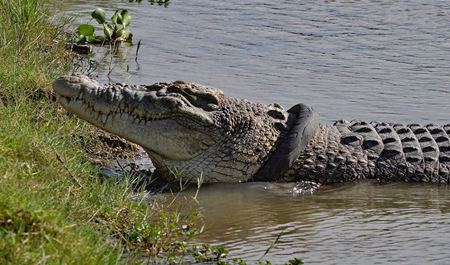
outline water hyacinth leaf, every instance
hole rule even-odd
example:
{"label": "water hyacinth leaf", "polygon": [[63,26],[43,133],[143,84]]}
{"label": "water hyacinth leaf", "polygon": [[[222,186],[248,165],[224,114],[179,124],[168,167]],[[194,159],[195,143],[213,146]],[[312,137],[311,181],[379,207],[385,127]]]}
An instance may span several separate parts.
{"label": "water hyacinth leaf", "polygon": [[111,18],[111,20],[113,23],[114,24],[119,25],[117,24],[122,24],[122,16],[120,10],[116,10],[114,14]]}
{"label": "water hyacinth leaf", "polygon": [[119,27],[121,28],[116,28],[114,33],[117,38],[120,38],[122,35],[124,28],[125,27]]}
{"label": "water hyacinth leaf", "polygon": [[101,24],[105,23],[106,19],[105,18],[105,11],[103,9],[99,8],[98,8],[92,12],[91,15],[99,24]]}
{"label": "water hyacinth leaf", "polygon": [[94,36],[89,36],[87,37],[87,41],[90,43],[97,43],[102,42],[106,39],[102,36],[92,35]]}
{"label": "water hyacinth leaf", "polygon": [[94,26],[93,26],[89,24],[81,24],[77,29],[77,33],[80,35],[88,36],[92,36],[93,35],[95,30]]}
{"label": "water hyacinth leaf", "polygon": [[131,42],[132,38],[132,34],[130,30],[125,28],[125,29],[122,30],[121,38],[126,42]]}
{"label": "water hyacinth leaf", "polygon": [[96,41],[102,42],[106,40],[104,36],[97,36],[96,34],[95,39],[96,37]]}
{"label": "water hyacinth leaf", "polygon": [[96,40],[96,36],[94,35],[90,35],[92,36],[86,36],[86,39],[88,43],[94,43]]}
{"label": "water hyacinth leaf", "polygon": [[122,25],[126,27],[130,25],[131,21],[131,18],[128,12],[128,10],[122,10],[121,14],[122,20]]}
{"label": "water hyacinth leaf", "polygon": [[85,36],[83,35],[79,35],[78,40],[77,42],[80,43],[85,43],[87,41]]}
{"label": "water hyacinth leaf", "polygon": [[114,32],[113,26],[112,26],[109,24],[103,24],[103,29],[105,36],[107,39],[111,39]]}
{"label": "water hyacinth leaf", "polygon": [[127,42],[131,41],[132,37],[132,34],[130,30],[124,27],[123,27],[116,31],[117,40],[119,41],[123,41]]}

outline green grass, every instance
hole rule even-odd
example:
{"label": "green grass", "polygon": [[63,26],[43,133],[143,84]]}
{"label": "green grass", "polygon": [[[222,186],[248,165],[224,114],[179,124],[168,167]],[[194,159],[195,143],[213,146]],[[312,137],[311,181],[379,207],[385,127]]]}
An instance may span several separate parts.
{"label": "green grass", "polygon": [[15,100],[30,96],[39,88],[48,86],[49,82],[54,76],[58,75],[66,68],[68,62],[64,58],[68,55],[64,51],[64,42],[56,43],[60,38],[63,29],[61,25],[55,24],[50,24],[49,19],[47,15],[38,4],[36,0],[18,0],[14,1],[4,0],[0,0],[0,16],[2,23],[0,23],[0,58],[3,59],[0,68],[0,85],[2,97],[7,97]]}
{"label": "green grass", "polygon": [[86,160],[86,154],[79,139],[89,137],[92,127],[64,113],[57,104],[45,97],[52,80],[66,71],[70,64],[70,55],[64,50],[64,26],[59,22],[51,22],[47,12],[37,0],[0,0],[0,77],[0,264],[94,264],[139,263],[143,255],[168,256],[183,252],[182,242],[194,234],[190,218],[184,220],[179,214],[149,209],[145,201],[139,200],[141,193],[132,192],[130,183],[99,179],[97,170]]}

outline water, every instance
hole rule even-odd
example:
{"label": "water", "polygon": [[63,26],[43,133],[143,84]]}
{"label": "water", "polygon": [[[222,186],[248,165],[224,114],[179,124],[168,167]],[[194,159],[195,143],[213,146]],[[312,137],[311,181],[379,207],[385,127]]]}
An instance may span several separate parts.
{"label": "water", "polygon": [[307,264],[449,264],[450,260],[450,199],[448,186],[427,186],[401,183],[380,186],[369,183],[352,184],[335,187],[323,192],[310,196],[294,197],[288,193],[286,187],[278,187],[273,184],[251,183],[247,184],[213,185],[202,189],[198,198],[207,229],[200,239],[227,246],[233,254],[247,257],[252,260],[258,260],[270,245],[281,234],[279,241],[266,257],[278,262],[284,262],[293,256],[303,258]]}
{"label": "water", "polygon": [[[57,4],[69,14],[77,14],[77,21],[87,21],[91,10],[100,6],[111,12],[116,8],[128,8],[134,19],[131,28],[135,36],[134,42],[142,41],[137,64],[134,60],[136,46],[122,48],[112,62],[111,80],[138,83],[152,83],[158,81],[188,80],[220,88],[228,95],[265,103],[278,102],[287,108],[299,102],[314,106],[324,120],[355,119],[426,123],[433,122],[449,122],[450,74],[449,68],[450,56],[450,3],[446,1],[405,0],[393,1],[292,1],[233,0],[225,1],[198,0],[172,1],[168,8],[135,3],[101,1],[72,0]],[[266,256],[279,264],[291,256],[301,257],[309,264],[319,263],[336,264],[402,264],[450,264],[450,199],[448,186],[399,184],[379,185],[364,183],[341,186],[313,196],[292,197],[285,187],[264,188],[265,184],[214,185],[203,188],[200,193],[200,205],[207,225],[202,240],[225,245],[231,249],[232,255],[258,259],[281,232],[280,242]],[[110,66],[108,62],[100,67],[99,80],[106,81]],[[97,49],[97,59],[104,52]]]}

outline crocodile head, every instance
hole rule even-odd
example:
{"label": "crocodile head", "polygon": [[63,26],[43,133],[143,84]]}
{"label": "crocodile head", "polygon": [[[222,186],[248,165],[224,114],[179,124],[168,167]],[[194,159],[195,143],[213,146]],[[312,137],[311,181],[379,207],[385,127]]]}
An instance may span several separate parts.
{"label": "crocodile head", "polygon": [[[174,180],[178,175],[188,179],[202,178],[204,182],[236,182],[249,180],[266,160],[287,119],[287,113],[278,105],[265,106],[238,99],[226,97],[220,90],[196,84],[179,81],[171,83],[158,83],[151,85],[136,86],[121,84],[102,85],[85,76],[64,76],[54,81],[53,86],[59,102],[64,108],[96,126],[122,137],[143,147],[147,152],[158,171],[168,180]],[[178,171],[182,174],[171,174]]]}

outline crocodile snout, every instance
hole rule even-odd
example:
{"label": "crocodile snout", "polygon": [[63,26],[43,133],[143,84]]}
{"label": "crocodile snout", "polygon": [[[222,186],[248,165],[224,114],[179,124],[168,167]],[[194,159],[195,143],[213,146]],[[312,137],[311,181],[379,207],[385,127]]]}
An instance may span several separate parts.
{"label": "crocodile snout", "polygon": [[60,96],[71,98],[78,96],[80,92],[83,88],[92,87],[98,87],[99,85],[97,82],[92,80],[86,76],[80,75],[78,76],[64,76],[57,79],[53,82],[53,88],[56,93]]}

